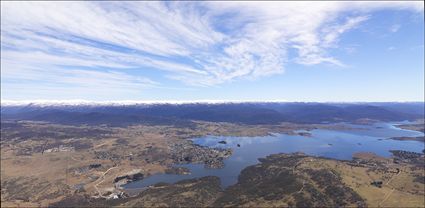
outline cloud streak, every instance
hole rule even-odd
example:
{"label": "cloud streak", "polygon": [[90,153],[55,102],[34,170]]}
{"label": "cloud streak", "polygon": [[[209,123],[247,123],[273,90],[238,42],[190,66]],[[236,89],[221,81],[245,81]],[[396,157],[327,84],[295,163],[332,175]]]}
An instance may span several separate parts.
{"label": "cloud streak", "polygon": [[[189,85],[202,86],[210,86],[241,79],[252,79],[284,73],[285,65],[292,61],[304,65],[312,65],[324,63],[340,66],[346,66],[343,62],[328,53],[330,49],[337,47],[342,34],[354,29],[369,19],[368,12],[379,9],[406,9],[419,12],[424,10],[422,2],[218,2],[2,2],[1,13],[2,81],[7,82],[1,87],[23,87],[28,80],[43,82],[45,87],[52,85],[72,86],[68,89],[105,87],[124,92],[128,90],[133,91],[161,85],[145,76],[147,70],[153,69],[161,72],[165,78],[177,80]],[[130,75],[130,70],[135,70],[137,75]],[[9,80],[17,80],[12,85]],[[289,51],[296,51],[293,55]]]}

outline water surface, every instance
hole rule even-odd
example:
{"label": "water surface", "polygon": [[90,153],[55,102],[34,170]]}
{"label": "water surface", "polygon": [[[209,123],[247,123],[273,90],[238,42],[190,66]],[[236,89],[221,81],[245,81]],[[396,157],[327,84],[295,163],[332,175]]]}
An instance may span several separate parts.
{"label": "water surface", "polygon": [[[181,180],[206,176],[216,176],[220,177],[223,189],[224,188],[236,183],[240,171],[248,166],[258,163],[258,158],[264,157],[271,154],[282,153],[304,152],[309,155],[348,160],[352,159],[352,155],[357,152],[372,152],[378,155],[386,157],[392,156],[389,150],[403,150],[417,152],[422,152],[425,143],[416,141],[405,141],[391,140],[387,138],[405,136],[412,137],[425,135],[421,132],[401,129],[389,123],[380,123],[371,125],[355,125],[347,124],[353,129],[339,130],[333,130],[317,129],[310,131],[312,137],[295,135],[275,134],[271,136],[253,137],[208,136],[199,138],[191,139],[196,144],[209,147],[228,148],[233,148],[233,155],[224,160],[225,167],[221,169],[206,169],[203,164],[197,164],[177,165],[191,169],[191,175],[158,174],[151,176],[143,180],[127,184],[124,187],[128,189],[146,187],[154,184],[160,182],[174,183]],[[226,144],[217,143],[220,141],[226,141]],[[240,147],[236,147],[239,143]]]}

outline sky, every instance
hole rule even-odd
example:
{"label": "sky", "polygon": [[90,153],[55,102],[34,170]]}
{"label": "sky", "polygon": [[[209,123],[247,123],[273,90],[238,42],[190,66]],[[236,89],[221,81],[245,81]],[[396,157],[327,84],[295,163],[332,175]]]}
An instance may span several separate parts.
{"label": "sky", "polygon": [[1,1],[1,100],[80,100],[103,101],[134,100],[156,101],[167,100],[311,101],[315,102],[424,101],[424,2],[419,1],[403,2],[338,2],[334,1],[320,2],[200,2],[115,2],[109,1],[79,2],[7,2]]}

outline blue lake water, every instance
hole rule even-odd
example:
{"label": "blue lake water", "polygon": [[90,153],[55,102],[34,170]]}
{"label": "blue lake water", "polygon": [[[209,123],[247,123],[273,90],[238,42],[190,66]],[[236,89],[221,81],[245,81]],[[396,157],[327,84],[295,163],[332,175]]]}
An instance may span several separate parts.
{"label": "blue lake water", "polygon": [[[333,130],[317,129],[310,131],[311,137],[281,134],[275,134],[271,136],[253,137],[238,137],[208,136],[200,138],[196,138],[192,140],[195,144],[209,147],[232,148],[233,152],[232,156],[224,160],[225,167],[221,169],[206,169],[203,164],[197,164],[177,165],[191,169],[191,175],[157,174],[146,178],[140,181],[129,183],[123,187],[127,189],[142,188],[161,182],[172,183],[185,179],[196,178],[206,176],[216,176],[220,177],[223,188],[227,187],[236,183],[241,170],[251,165],[259,163],[258,158],[265,157],[271,154],[282,153],[303,152],[309,155],[320,156],[331,158],[348,160],[352,159],[352,155],[357,152],[372,152],[378,155],[386,157],[392,156],[389,150],[403,150],[417,152],[422,152],[425,143],[416,141],[405,141],[391,140],[387,138],[406,136],[424,136],[422,132],[401,129],[389,123],[380,123],[372,125],[348,125],[356,129],[342,130]],[[224,140],[226,144],[217,143]],[[240,147],[236,146],[240,143]]]}

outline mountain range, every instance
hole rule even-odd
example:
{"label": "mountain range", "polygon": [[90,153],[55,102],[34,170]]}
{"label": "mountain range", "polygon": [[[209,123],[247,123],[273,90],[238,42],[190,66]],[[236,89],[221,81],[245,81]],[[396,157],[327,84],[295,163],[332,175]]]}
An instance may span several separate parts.
{"label": "mountain range", "polygon": [[113,126],[123,126],[135,124],[164,125],[188,125],[195,120],[217,122],[224,122],[248,124],[274,124],[282,122],[307,123],[353,122],[362,119],[367,119],[385,121],[395,121],[412,120],[424,118],[424,102],[392,103],[307,103],[285,102],[199,102],[191,103],[128,103],[124,104],[116,103],[74,103],[70,104],[64,103],[28,103],[24,104],[8,103],[2,103],[1,110],[1,120],[27,120],[42,121],[74,125],[96,125],[103,124]]}

